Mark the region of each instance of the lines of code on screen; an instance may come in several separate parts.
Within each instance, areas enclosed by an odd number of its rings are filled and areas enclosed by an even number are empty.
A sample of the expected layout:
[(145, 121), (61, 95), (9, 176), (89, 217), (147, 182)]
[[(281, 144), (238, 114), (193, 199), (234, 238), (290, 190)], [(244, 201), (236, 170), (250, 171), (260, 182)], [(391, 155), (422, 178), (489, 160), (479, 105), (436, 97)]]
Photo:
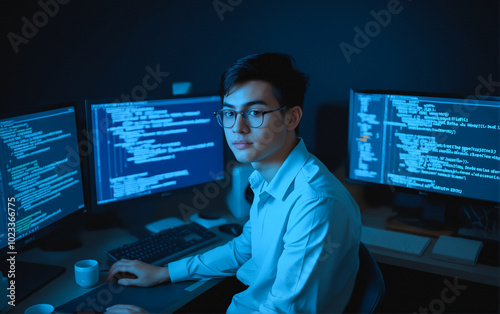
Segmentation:
[(92, 125), (93, 129), (95, 178), (97, 203), (101, 204), (134, 197), (185, 187), (220, 179), (223, 167), (222, 131), (212, 113), (220, 108), (220, 100), (216, 97), (196, 97), (198, 98), (176, 99), (123, 103), (91, 104)]
[(351, 108), (351, 124), (350, 137), (351, 141), (349, 177), (353, 179), (370, 182), (416, 189), (496, 202), (500, 201), (500, 103), (496, 101), (486, 101), (414, 96), (354, 93)]
[[(16, 206), (16, 238), (20, 239), (60, 219), (84, 206), (81, 171), (77, 145), (76, 124), (74, 109), (70, 107), (0, 120), (0, 146), (1, 150), (0, 159), (1, 166), (0, 173), (0, 193), (3, 200), (14, 197)], [(6, 245), (5, 232), (7, 213), (4, 202), (2, 201), (0, 229), (1, 247)]]

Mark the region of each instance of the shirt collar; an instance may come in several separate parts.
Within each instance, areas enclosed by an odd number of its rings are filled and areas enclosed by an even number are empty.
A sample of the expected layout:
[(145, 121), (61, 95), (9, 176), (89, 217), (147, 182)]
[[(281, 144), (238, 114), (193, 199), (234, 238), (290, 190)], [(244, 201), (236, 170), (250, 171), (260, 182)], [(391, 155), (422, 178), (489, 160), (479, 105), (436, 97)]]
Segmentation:
[[(276, 199), (284, 199), (291, 184), (298, 173), (309, 158), (309, 154), (303, 140), (299, 137), (299, 142), (286, 159), (269, 184), (265, 188), (263, 191), (268, 193)], [(256, 171), (254, 171), (249, 178), (250, 185), (254, 193), (260, 193), (261, 189), (265, 182), (264, 178)]]

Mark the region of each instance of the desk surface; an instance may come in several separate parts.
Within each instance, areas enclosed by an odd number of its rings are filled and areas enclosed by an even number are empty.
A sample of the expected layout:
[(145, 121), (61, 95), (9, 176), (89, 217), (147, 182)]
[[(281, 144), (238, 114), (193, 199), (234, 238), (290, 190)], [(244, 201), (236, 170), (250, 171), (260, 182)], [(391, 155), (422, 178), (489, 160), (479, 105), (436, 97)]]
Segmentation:
[[(73, 267), (74, 263), (82, 259), (92, 258), (97, 260), (101, 263), (100, 270), (109, 270), (109, 261), (103, 250), (116, 247), (125, 243), (137, 240), (137, 238), (124, 229), (114, 228), (97, 231), (85, 231), (79, 234), (79, 239), (83, 242), (83, 246), (75, 250), (62, 252), (46, 252), (37, 247), (22, 253), (18, 255), (17, 260), (28, 261), (63, 266), (67, 269), (64, 273), (24, 300), (11, 309), (10, 313), (23, 313), (25, 309), (34, 304), (49, 303), (57, 307), (75, 298), (84, 294), (90, 290), (82, 288), (75, 284)], [(471, 266), (459, 264), (433, 259), (430, 254), (437, 239), (432, 239), (431, 243), (422, 256), (418, 257), (400, 253), (371, 248), (370, 250), (377, 261), (396, 266), (477, 282), (500, 287), (500, 268), (486, 265), (478, 264)], [(373, 227), (384, 228), (386, 219), (392, 214), (390, 208), (364, 210), (362, 214), (363, 223)], [(180, 300), (178, 304), (173, 304), (170, 310), (174, 311), (215, 285), (218, 281), (207, 281), (191, 292), (188, 298)], [(221, 240), (201, 250), (202, 252), (232, 239), (229, 235), (218, 233)], [(99, 284), (105, 283), (105, 272), (101, 272)]]
[[(97, 259), (100, 263), (100, 270), (109, 270), (109, 260), (103, 250), (113, 248), (138, 239), (124, 229), (116, 228), (96, 231), (85, 231), (77, 235), (83, 244), (80, 248), (74, 250), (61, 252), (46, 252), (37, 247), (24, 252), (18, 255), (17, 260), (24, 261), (42, 263), (53, 265), (59, 265), (66, 268), (64, 273), (21, 302), (17, 302), (16, 306), (10, 310), (10, 313), (24, 313), (25, 309), (32, 305), (42, 303), (48, 303), (57, 307), (73, 299), (86, 293), (92, 289), (84, 289), (75, 284), (73, 266), (78, 261), (84, 259)], [(170, 310), (173, 311), (181, 307), (200, 294), (214, 286), (219, 281), (213, 280), (199, 285), (190, 293), (189, 297), (182, 300), (177, 304), (173, 304)], [(204, 251), (222, 244), (232, 239), (229, 235), (218, 233), (220, 240), (200, 250)], [(105, 280), (107, 271), (101, 271), (98, 285), (105, 283)]]
[[(437, 240), (431, 237), (431, 242), (422, 255), (423, 256), (416, 256), (370, 247), (370, 251), (374, 257), (378, 262), (411, 269), (452, 277), (495, 286), (500, 287), (500, 268), (482, 264), (477, 264), (472, 266), (455, 263), (439, 260), (432, 258), (432, 250)], [(394, 214), (390, 208), (380, 208), (376, 209), (367, 209), (362, 212), (362, 220), (364, 225), (384, 229), (386, 223), (386, 219)]]

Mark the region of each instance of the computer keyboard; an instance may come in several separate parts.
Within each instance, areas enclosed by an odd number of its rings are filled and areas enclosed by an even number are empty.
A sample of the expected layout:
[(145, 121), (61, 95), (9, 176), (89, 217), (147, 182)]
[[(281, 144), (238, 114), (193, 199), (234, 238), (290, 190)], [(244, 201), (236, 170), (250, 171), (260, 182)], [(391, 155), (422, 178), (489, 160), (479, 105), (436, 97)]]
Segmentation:
[(361, 241), (367, 245), (382, 249), (394, 251), (412, 255), (420, 256), (429, 244), (431, 240), (427, 237), (410, 234), (365, 226), (364, 226), (362, 228)]
[(196, 223), (189, 223), (177, 227), (168, 229), (161, 231), (141, 240), (121, 246), (117, 248), (105, 251), (108, 256), (115, 262), (121, 259), (140, 260), (155, 265), (162, 265), (180, 258), (191, 252), (206, 246), (218, 239), (217, 235), (206, 228)]

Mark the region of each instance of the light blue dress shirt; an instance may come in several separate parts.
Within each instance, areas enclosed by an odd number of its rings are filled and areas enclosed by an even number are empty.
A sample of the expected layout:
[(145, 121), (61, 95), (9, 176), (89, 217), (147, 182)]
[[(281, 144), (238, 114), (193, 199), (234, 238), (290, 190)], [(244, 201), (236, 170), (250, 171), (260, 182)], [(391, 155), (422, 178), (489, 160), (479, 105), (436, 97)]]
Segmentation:
[(313, 313), (320, 312), (337, 313), (343, 311), (351, 295), (359, 265), (358, 251), (361, 229), (360, 213), (358, 206), (345, 188), (326, 167), (314, 156), (309, 153), (301, 139), (269, 184), (255, 170), (248, 180), (255, 195), (250, 211), (250, 219), (245, 225), (241, 235), (228, 243), (203, 254), (183, 259), (169, 264), (169, 272), (173, 282), (231, 276), (235, 274), (240, 281), (249, 286), (246, 290), (234, 296), (227, 313), (272, 312), (288, 313), (292, 312)]

